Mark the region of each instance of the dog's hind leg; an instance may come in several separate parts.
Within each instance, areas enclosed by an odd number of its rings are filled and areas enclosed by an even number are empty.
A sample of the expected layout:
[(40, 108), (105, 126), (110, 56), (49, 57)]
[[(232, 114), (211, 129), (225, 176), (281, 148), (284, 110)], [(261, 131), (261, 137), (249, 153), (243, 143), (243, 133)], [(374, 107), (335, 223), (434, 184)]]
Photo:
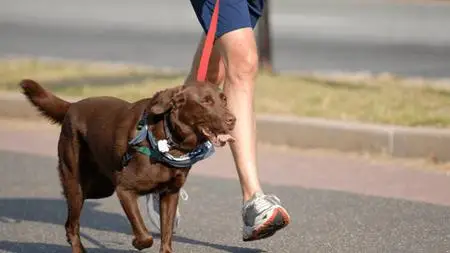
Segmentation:
[(81, 210), (83, 206), (84, 199), (79, 179), (80, 178), (79, 161), (79, 143), (75, 134), (71, 132), (67, 133), (63, 127), (58, 146), (59, 162), (59, 169), (60, 177), (67, 203), (68, 212), (67, 215), (67, 219), (65, 225), (67, 240), (71, 245), (72, 249), (72, 253), (82, 253), (86, 252), (81, 242), (80, 235), (80, 220)]
[(151, 247), (153, 244), (153, 237), (149, 233), (141, 216), (138, 204), (138, 195), (134, 192), (130, 190), (117, 187), (116, 192), (122, 206), (132, 227), (133, 233), (135, 237), (132, 243), (136, 249), (140, 250)]

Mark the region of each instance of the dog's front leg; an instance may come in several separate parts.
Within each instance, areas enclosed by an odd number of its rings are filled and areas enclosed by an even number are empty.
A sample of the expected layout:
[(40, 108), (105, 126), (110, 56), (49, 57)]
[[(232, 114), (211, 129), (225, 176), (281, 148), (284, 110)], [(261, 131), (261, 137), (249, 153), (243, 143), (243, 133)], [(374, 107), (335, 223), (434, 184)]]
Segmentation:
[(174, 222), (179, 198), (179, 191), (176, 192), (167, 192), (162, 194), (160, 200), (161, 201), (160, 206), (160, 211), (161, 233), (161, 242), (160, 253), (172, 253), (172, 239)]
[(116, 190), (118, 197), (132, 227), (133, 233), (135, 237), (132, 243), (136, 249), (140, 250), (151, 247), (153, 244), (153, 237), (149, 234), (141, 215), (138, 204), (138, 196), (135, 192), (118, 187)]

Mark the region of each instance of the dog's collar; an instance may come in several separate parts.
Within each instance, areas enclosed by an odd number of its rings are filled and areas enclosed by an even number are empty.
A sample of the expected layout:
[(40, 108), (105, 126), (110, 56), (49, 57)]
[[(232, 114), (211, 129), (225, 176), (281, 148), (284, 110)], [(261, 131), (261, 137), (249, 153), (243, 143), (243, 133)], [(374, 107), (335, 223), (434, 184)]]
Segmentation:
[[(157, 141), (151, 130), (148, 129), (147, 118), (147, 113), (145, 110), (137, 126), (138, 133), (132, 140), (127, 143), (137, 152), (147, 155), (151, 158), (177, 168), (188, 168), (199, 161), (207, 158), (212, 155), (215, 151), (213, 144), (209, 140), (199, 145), (193, 150), (181, 156), (176, 157), (168, 153), (170, 146), (174, 144), (173, 139), (170, 133), (169, 122), (170, 118), (168, 114), (164, 115), (164, 129), (167, 139)], [(132, 154), (126, 152), (122, 161), (122, 166), (125, 167), (132, 158)], [(137, 144), (145, 140), (149, 141), (150, 147), (142, 146), (138, 146)]]
[[(175, 140), (172, 133), (174, 131), (170, 116), (170, 112), (166, 113), (165, 113), (163, 117), (163, 127), (167, 142), (167, 145), (170, 147), (168, 148), (175, 146), (179, 146), (179, 145)], [(157, 142), (160, 143), (161, 143), (161, 141)]]

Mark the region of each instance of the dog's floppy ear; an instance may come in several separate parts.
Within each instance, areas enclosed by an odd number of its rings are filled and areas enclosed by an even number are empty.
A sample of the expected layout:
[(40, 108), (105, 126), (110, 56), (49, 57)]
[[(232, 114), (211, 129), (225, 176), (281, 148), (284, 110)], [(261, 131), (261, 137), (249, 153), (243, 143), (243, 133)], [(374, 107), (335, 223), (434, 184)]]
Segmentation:
[(156, 115), (162, 114), (164, 113), (173, 107), (178, 108), (184, 104), (186, 100), (186, 97), (183, 91), (185, 87), (180, 85), (179, 87), (171, 88), (157, 92), (152, 98), (149, 105), (148, 109), (151, 114)]

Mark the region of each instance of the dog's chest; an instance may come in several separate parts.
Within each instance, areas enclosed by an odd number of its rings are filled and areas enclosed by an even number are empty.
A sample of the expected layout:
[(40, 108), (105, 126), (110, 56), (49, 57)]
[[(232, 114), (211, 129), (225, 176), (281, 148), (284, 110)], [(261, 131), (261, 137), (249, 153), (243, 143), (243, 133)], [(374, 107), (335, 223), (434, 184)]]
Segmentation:
[(184, 185), (188, 171), (185, 169), (170, 168), (158, 163), (140, 162), (133, 159), (133, 161), (119, 173), (119, 180), (124, 183), (130, 188), (143, 194), (152, 192), (175, 191), (182, 187)]

